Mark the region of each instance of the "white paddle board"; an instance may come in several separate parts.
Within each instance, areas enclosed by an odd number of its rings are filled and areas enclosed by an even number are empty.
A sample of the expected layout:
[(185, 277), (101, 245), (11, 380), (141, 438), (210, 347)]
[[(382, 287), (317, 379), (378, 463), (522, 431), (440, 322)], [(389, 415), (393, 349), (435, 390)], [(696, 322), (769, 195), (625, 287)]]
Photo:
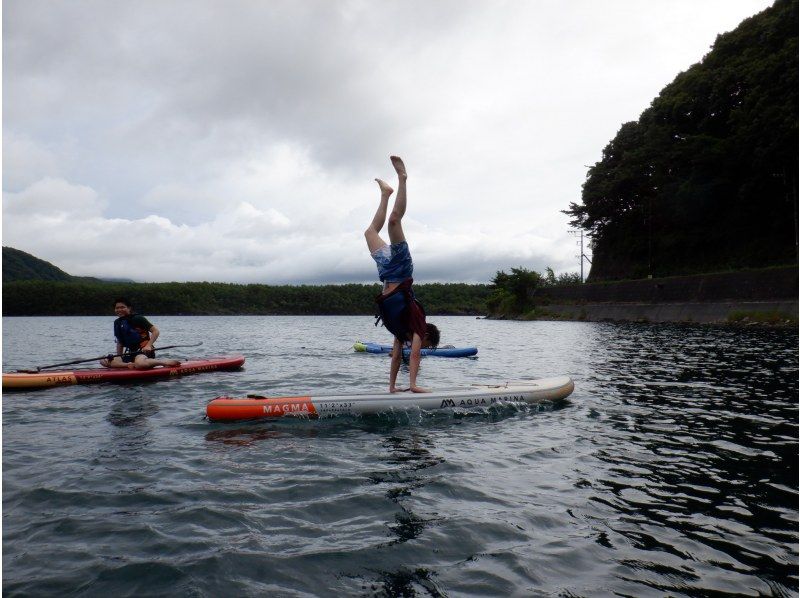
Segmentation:
[(316, 418), (343, 415), (369, 414), (414, 409), (433, 411), (445, 409), (464, 410), (479, 410), (502, 404), (533, 404), (565, 398), (572, 393), (575, 384), (567, 375), (551, 378), (437, 390), (427, 393), (400, 392), (327, 394), (323, 393), (281, 397), (257, 395), (248, 395), (242, 398), (224, 396), (215, 398), (207, 405), (206, 414), (211, 421), (232, 421), (294, 417)]

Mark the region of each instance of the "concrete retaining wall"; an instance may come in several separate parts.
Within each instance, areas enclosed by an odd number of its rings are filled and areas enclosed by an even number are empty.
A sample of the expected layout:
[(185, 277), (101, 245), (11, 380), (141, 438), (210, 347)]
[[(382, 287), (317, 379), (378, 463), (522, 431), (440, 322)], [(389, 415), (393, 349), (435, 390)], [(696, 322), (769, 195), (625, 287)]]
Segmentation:
[(594, 321), (611, 320), (628, 321), (716, 323), (727, 322), (744, 313), (752, 320), (790, 321), (796, 325), (798, 318), (798, 266), (789, 266), (764, 269), (677, 277), (599, 283), (538, 289), (533, 297), (538, 312), (558, 318)]
[(535, 296), (537, 303), (543, 300), (561, 304), (576, 302), (591, 303), (645, 303), (755, 301), (798, 300), (798, 266), (763, 269), (687, 276), (599, 283), (537, 289)]
[(767, 317), (774, 320), (775, 324), (798, 324), (798, 300), (790, 301), (736, 302), (686, 302), (664, 303), (597, 303), (575, 304), (551, 304), (544, 307), (545, 318), (554, 317), (562, 319), (593, 321), (636, 321), (661, 322), (726, 323), (743, 314), (747, 315), (747, 321), (757, 321)]

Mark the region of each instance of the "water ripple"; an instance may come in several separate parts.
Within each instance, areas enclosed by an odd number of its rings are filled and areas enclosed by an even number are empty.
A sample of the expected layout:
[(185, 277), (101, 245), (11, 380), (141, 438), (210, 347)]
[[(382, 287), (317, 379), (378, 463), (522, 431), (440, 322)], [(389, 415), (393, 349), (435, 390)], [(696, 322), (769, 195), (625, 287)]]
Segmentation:
[[(158, 326), (176, 342), (202, 327), (215, 354), (243, 352), (249, 357), (244, 370), (142, 384), (64, 388), (3, 396), (3, 590), (7, 595), (368, 596), (659, 596), (666, 595), (797, 596), (798, 586), (798, 490), (797, 331), (670, 325), (551, 322), (498, 322), (468, 318), (436, 318), (448, 343), (479, 346), (479, 357), (467, 360), (423, 359), (421, 378), (429, 387), (564, 374), (574, 377), (577, 389), (569, 400), (542, 408), (501, 408), (475, 414), (413, 412), (326, 420), (222, 425), (205, 422), (202, 408), (215, 395), (252, 393), (295, 393), (334, 387), (365, 391), (386, 388), (387, 357), (353, 353), (353, 340), (380, 340), (370, 318), (160, 317)], [(49, 341), (54, 318), (14, 318), (4, 320), (4, 370), (32, 366), (22, 356), (34, 355), (38, 364), (66, 359)], [(89, 355), (109, 340), (110, 318), (57, 319), (59, 329)]]

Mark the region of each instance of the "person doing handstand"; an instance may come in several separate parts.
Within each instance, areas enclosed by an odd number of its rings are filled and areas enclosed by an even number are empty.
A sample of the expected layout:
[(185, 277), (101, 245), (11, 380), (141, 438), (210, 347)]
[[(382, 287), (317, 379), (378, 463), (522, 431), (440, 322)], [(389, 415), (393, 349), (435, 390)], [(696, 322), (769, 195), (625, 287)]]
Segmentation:
[[(407, 173), (403, 162), (397, 155), (389, 157), (398, 176), (398, 189), (393, 208), (388, 221), (389, 245), (378, 235), (386, 220), (389, 198), (394, 191), (387, 183), (380, 179), (375, 179), (379, 186), (381, 195), (379, 206), (371, 223), (364, 233), (370, 253), (376, 263), (380, 279), (384, 284), (383, 291), (376, 299), (383, 324), (394, 336), (390, 370), (389, 392), (393, 393), (402, 390), (410, 390), (414, 392), (430, 392), (417, 385), (421, 348), (437, 347), (441, 334), (435, 325), (426, 323), (425, 310), (416, 299), (412, 288), (413, 263), (402, 227), (402, 219), (405, 213), (407, 200), (406, 187)], [(404, 345), (410, 341), (409, 374), (410, 389), (401, 389), (396, 386)]]

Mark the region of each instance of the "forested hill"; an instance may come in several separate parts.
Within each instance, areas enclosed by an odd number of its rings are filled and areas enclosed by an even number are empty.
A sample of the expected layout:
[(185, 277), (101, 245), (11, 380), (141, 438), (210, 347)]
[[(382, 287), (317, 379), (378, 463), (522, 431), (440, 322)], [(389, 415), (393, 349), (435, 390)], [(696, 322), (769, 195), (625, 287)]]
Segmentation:
[[(113, 303), (116, 297), (130, 297), (137, 312), (152, 315), (374, 315), (376, 307), (374, 299), (381, 289), (379, 285), (354, 284), (302, 286), (195, 282), (150, 283), (18, 281), (3, 284), (2, 316), (36, 316), (113, 315)], [(474, 315), (486, 313), (486, 301), (492, 291), (489, 285), (431, 283), (415, 285), (416, 296), (424, 303), (428, 315)]]
[(51, 263), (15, 248), (3, 246), (2, 250), (3, 284), (21, 281), (50, 281), (96, 283), (109, 282), (133, 282), (128, 279), (101, 279), (93, 277), (70, 275)]
[(3, 283), (21, 280), (34, 280), (67, 281), (73, 280), (73, 277), (50, 263), (20, 250), (3, 246), (2, 255)]
[[(107, 315), (113, 313), (113, 301), (120, 296), (131, 298), (137, 310), (148, 314), (221, 315), (351, 315), (375, 314), (374, 298), (380, 291), (380, 286), (360, 284), (301, 286), (282, 285), (212, 283), (206, 282), (136, 283), (124, 280), (101, 280), (96, 278), (71, 276), (46, 261), (10, 247), (3, 247), (3, 316)], [(456, 283), (415, 284), (417, 296), (424, 301), (430, 315), (473, 315), (486, 313), (486, 301), (491, 291), (489, 285)]]
[(602, 158), (588, 171), (580, 204), (572, 203), (566, 213), (593, 237), (593, 262), (590, 281), (673, 275), (797, 263), (798, 107), (798, 1), (777, 0), (773, 6), (741, 23), (734, 31), (718, 36), (710, 53), (667, 86), (636, 121), (623, 124), (615, 138), (603, 149)]

